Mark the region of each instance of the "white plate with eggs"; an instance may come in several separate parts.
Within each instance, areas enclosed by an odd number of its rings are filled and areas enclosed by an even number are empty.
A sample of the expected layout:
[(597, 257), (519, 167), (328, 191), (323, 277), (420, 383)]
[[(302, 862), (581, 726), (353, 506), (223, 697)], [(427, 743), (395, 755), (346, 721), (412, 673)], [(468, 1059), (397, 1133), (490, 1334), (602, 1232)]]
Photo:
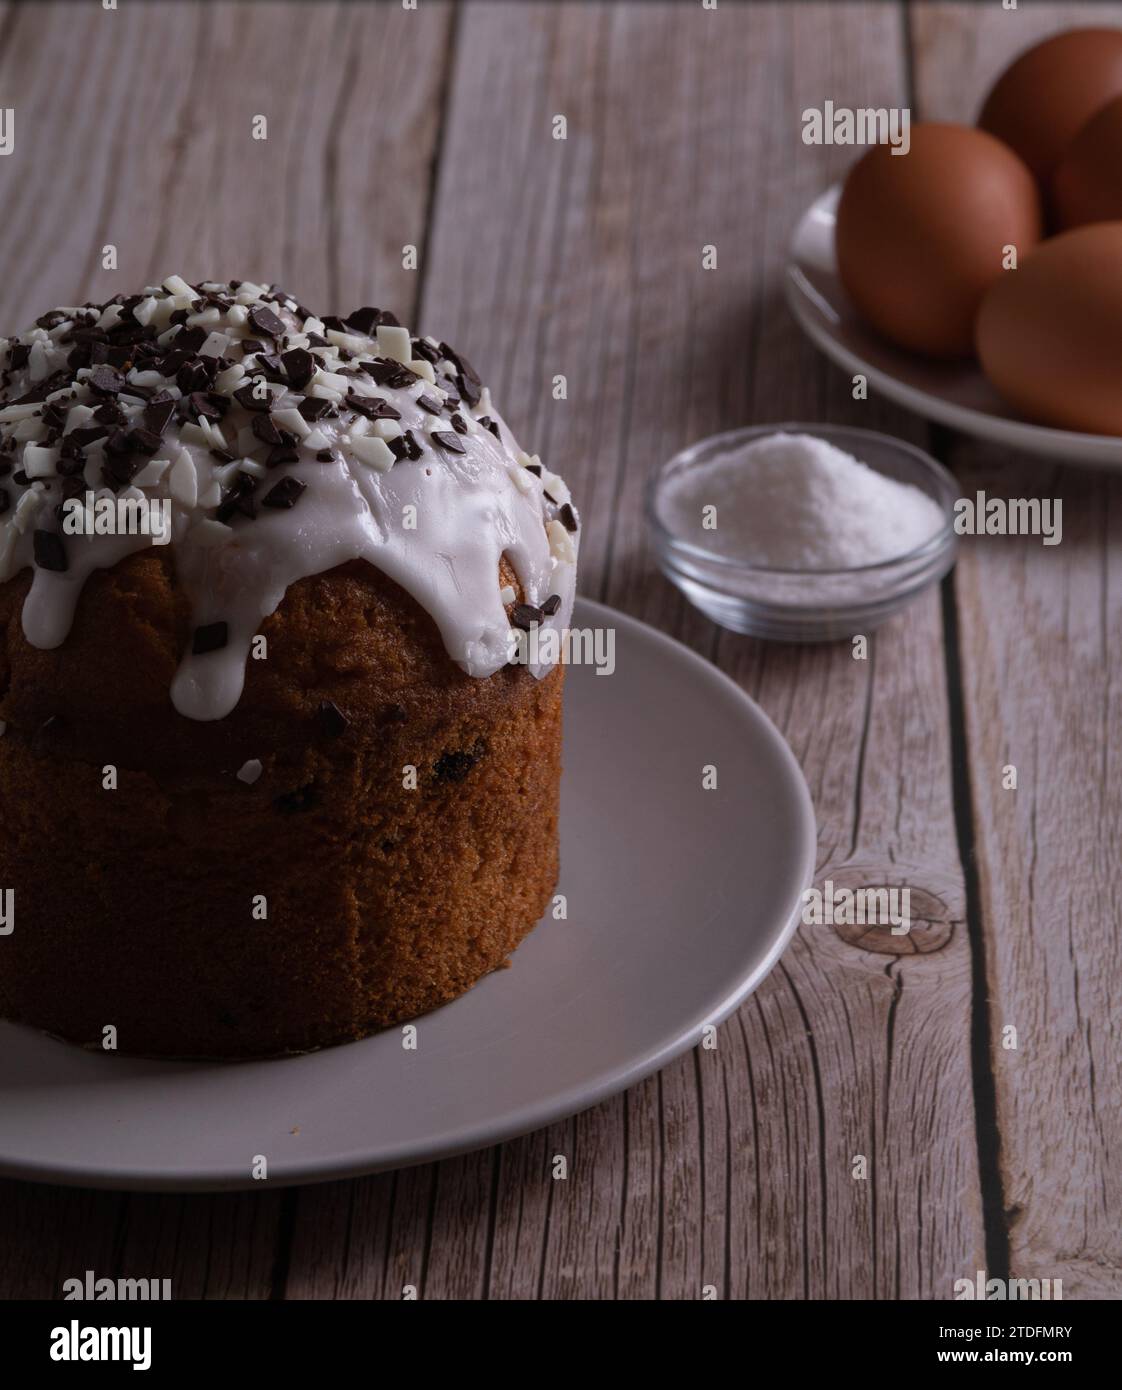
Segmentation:
[(835, 225), (840, 186), (835, 186), (818, 197), (799, 221), (792, 238), (786, 277), (786, 296), (797, 321), (817, 347), (849, 374), (865, 374), (869, 388), (925, 417), (977, 437), (1027, 453), (1073, 463), (1122, 471), (1122, 438), (1046, 427), (1026, 422), (1001, 400), (974, 361), (948, 362), (929, 360), (892, 346), (864, 324), (841, 286), (835, 254)]

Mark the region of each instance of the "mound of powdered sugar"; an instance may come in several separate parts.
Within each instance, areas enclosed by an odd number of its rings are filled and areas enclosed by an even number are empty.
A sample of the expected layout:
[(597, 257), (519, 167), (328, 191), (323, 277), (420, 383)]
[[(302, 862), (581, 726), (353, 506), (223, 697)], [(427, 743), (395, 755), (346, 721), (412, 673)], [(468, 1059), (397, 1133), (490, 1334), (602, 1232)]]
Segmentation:
[(667, 480), (659, 505), (660, 516), (672, 534), (722, 556), (774, 569), (828, 570), (875, 564), (903, 556), (929, 540), (944, 524), (943, 512), (936, 502), (917, 487), (888, 478), (828, 442), (808, 435), (779, 432), (736, 450), (693, 465)]

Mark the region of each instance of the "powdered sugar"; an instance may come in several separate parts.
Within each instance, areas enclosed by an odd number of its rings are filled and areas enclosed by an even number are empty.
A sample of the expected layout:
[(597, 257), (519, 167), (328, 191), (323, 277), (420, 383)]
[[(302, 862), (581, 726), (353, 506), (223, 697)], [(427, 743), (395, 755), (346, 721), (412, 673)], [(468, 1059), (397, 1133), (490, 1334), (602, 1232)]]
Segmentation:
[(716, 554), (761, 567), (790, 570), (825, 571), (877, 564), (906, 555), (934, 537), (945, 524), (941, 506), (919, 488), (890, 479), (826, 441), (809, 435), (778, 432), (739, 449), (704, 460), (668, 479), (658, 510), (670, 533)]

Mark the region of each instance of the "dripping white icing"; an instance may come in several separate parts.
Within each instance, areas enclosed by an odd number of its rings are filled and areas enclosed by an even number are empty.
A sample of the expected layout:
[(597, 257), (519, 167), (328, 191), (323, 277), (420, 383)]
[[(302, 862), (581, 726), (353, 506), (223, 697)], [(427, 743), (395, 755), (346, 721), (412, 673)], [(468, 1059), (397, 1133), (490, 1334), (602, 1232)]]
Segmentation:
[[(228, 641), (220, 650), (185, 655), (171, 686), (171, 699), (179, 713), (199, 721), (223, 718), (241, 696), (252, 639), (294, 582), (354, 559), (366, 560), (400, 584), (434, 619), (450, 656), (470, 675), (485, 678), (510, 660), (510, 625), (500, 594), (499, 559), (506, 554), (518, 577), (527, 603), (539, 607), (554, 593), (562, 602), (545, 624), (563, 629), (570, 621), (575, 589), (575, 561), (549, 539), (547, 524), (568, 496), (560, 479), (545, 473), (553, 504), (491, 404), (486, 390), (476, 408), (456, 407), (467, 432), (455, 435), (465, 449), (463, 456), (437, 446), (431, 431), (454, 433), (447, 409), (437, 418), (416, 403), (419, 395), (443, 399), (438, 387), (424, 379), (393, 388), (359, 377), (347, 379), (347, 389), (389, 401), (402, 417), (391, 424), (371, 421), (342, 405), (338, 416), (312, 423), (311, 448), (301, 440), (298, 462), (264, 470), (268, 448), (246, 433), (252, 416), (235, 402), (218, 425), (238, 461), (227, 465), (214, 458), (207, 443), (173, 421), (154, 457), (177, 465), (183, 450), (197, 473), (194, 503), (172, 484), (173, 466), (150, 486), (122, 494), (169, 500), (176, 571), (192, 606), (193, 626), (227, 623)], [(36, 566), (21, 618), (25, 637), (36, 648), (54, 648), (66, 640), (85, 578), (153, 542), (148, 535), (65, 536), (68, 568), (64, 574)], [(13, 505), (0, 518), (0, 583), (34, 561), (34, 522), (26, 514)], [(220, 490), (239, 468), (259, 471), (256, 518), (235, 517), (225, 531), (215, 530), (214, 516)], [(356, 458), (355, 441), (398, 431), (412, 430), (423, 446), (421, 459), (397, 461), (384, 472)], [(289, 474), (307, 486), (291, 509), (263, 507), (260, 499)], [(31, 483), (44, 517), (61, 500), (61, 480), (50, 477)], [(287, 347), (308, 345), (293, 307), (270, 302), (289, 330)], [(86, 484), (103, 496), (100, 446), (87, 449)], [(32, 330), (47, 356), (66, 357), (57, 330)], [(275, 387), (274, 413), (295, 408), (303, 394)], [(28, 388), (27, 371), (14, 373), (9, 401)], [(127, 386), (117, 399), (139, 418), (144, 402), (128, 397)], [(500, 422), (500, 439), (478, 421), (484, 415)], [(237, 297), (249, 305), (261, 301), (246, 287)], [(98, 400), (78, 381), (77, 400)], [(238, 332), (223, 322), (217, 326), (237, 344)], [(381, 355), (374, 340), (357, 357)], [(317, 462), (316, 452), (330, 448), (333, 462)], [(544, 664), (530, 669), (540, 678), (549, 669)], [(332, 352), (324, 369), (338, 365)]]

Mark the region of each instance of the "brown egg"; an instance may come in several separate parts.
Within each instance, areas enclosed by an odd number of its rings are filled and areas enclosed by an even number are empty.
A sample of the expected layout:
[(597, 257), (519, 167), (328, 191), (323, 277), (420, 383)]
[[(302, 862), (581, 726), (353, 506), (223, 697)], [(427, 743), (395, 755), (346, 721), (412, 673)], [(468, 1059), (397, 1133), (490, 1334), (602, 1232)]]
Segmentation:
[(993, 137), (966, 126), (925, 123), (912, 126), (909, 153), (896, 156), (887, 144), (874, 147), (850, 170), (837, 211), (836, 252), (842, 284), (864, 318), (889, 340), (919, 353), (950, 358), (972, 353), (974, 317), (984, 292), (1003, 271), (1003, 248), (1013, 244), (1023, 256), (1039, 239), (1041, 231), (1040, 195), (1024, 163)]
[(977, 124), (1009, 144), (1042, 181), (1050, 176), (1062, 154), (1085, 122), (1110, 99), (1122, 94), (1122, 29), (1095, 28), (1070, 30), (1047, 39), (1026, 50), (1001, 75), (986, 98)]
[(1093, 222), (1122, 220), (1122, 97), (1118, 97), (1098, 111), (1080, 130), (1061, 158), (1052, 179), (1051, 204), (1058, 226), (1067, 229)]
[(1016, 269), (1006, 272), (986, 293), (977, 320), (977, 351), (986, 375), (1003, 397), (1024, 415), (1045, 424), (1092, 433), (1122, 435), (1122, 222), (1103, 222), (1065, 232), (1040, 244)]

